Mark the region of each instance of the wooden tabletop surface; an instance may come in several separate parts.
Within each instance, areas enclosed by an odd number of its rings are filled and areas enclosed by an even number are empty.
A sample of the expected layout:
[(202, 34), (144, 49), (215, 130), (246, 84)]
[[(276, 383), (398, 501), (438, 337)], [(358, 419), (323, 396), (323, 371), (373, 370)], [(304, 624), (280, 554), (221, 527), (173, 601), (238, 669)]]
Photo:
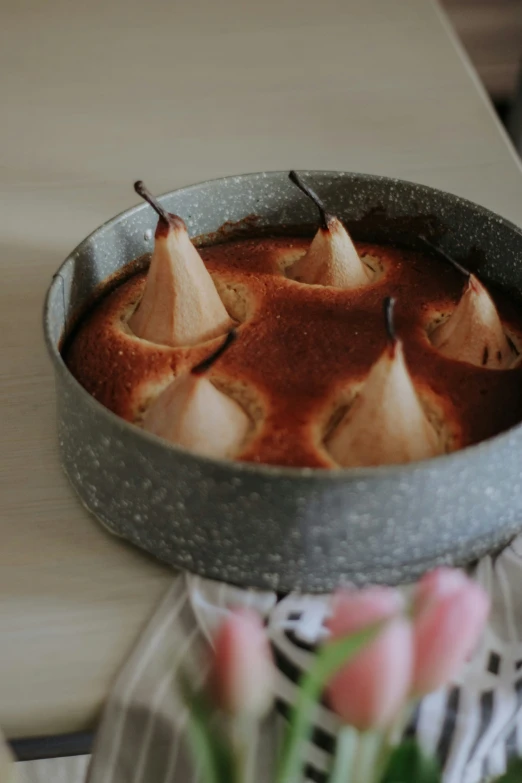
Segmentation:
[(156, 192), (227, 174), (290, 168), (356, 170), (397, 176), (443, 188), (475, 200), (522, 224), (522, 179), (520, 167), (479, 84), (438, 7), (429, 0), (267, 0), (253, 4), (240, 0), (140, 1), (0, 0), (0, 107), (0, 259), (2, 275), (0, 321), (2, 346), (0, 368), (0, 724), (11, 737), (81, 730), (93, 725), (111, 681), (170, 579), (172, 572), (104, 532), (77, 502), (60, 469), (56, 447), (53, 378), (41, 336), (41, 304), (52, 274), (69, 251), (98, 224), (137, 201), (130, 184), (139, 176)]

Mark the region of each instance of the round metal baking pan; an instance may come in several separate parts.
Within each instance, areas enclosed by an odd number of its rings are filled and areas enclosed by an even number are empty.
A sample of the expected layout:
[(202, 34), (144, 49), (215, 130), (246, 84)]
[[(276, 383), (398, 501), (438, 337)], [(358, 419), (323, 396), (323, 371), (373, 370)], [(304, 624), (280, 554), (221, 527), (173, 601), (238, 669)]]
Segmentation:
[[(401, 466), (343, 470), (290, 469), (204, 458), (162, 441), (112, 414), (85, 391), (66, 368), (59, 351), (63, 340), (107, 280), (152, 248), (155, 217), (147, 205), (139, 205), (108, 222), (80, 244), (55, 274), (45, 302), (44, 330), (56, 377), (59, 440), (62, 465), (82, 502), (106, 528), (175, 567), (245, 586), (287, 590), (328, 591), (341, 582), (398, 582), (408, 580), (439, 563), (463, 564), (504, 543), (522, 527), (521, 426), (468, 449), (423, 462)], [(342, 218), (355, 237), (416, 247), (420, 233), (516, 298), (522, 298), (522, 231), (495, 214), (455, 196), (415, 184), (382, 177), (336, 172), (301, 172), (312, 181), (330, 211)], [(188, 187), (162, 196), (162, 204), (185, 219), (192, 236), (275, 230), (314, 224), (315, 211), (289, 181), (285, 171), (231, 177)]]

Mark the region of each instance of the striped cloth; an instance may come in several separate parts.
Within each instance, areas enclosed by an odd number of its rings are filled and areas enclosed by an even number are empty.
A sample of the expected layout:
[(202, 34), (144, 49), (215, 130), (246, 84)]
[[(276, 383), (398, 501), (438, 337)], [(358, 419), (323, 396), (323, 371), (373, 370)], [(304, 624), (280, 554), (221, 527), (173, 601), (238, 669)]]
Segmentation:
[[(260, 782), (270, 783), (270, 763), (290, 705), (296, 697), (296, 682), (310, 664), (316, 644), (324, 637), (324, 622), (329, 606), (329, 597), (292, 594), (279, 598), (275, 593), (245, 590), (186, 574), (178, 574), (138, 644), (125, 665), (108, 700), (95, 745), (87, 783), (197, 783), (199, 775), (186, 740), (187, 713), (176, 689), (176, 673), (181, 663), (199, 681), (206, 676), (213, 632), (231, 607), (249, 606), (258, 610), (265, 619), (277, 666), (276, 696), (278, 709), (263, 729), (259, 755)], [(492, 600), (492, 616), (483, 640), (457, 682), (422, 701), (410, 730), (428, 751), (436, 753), (444, 766), (445, 783), (478, 783), (504, 771), (508, 757), (522, 753), (522, 535), (498, 555), (485, 557), (474, 569), (474, 576), (488, 591)], [(331, 762), (337, 726), (336, 717), (325, 707), (320, 705), (315, 719), (313, 735), (306, 752), (306, 781), (322, 783)]]

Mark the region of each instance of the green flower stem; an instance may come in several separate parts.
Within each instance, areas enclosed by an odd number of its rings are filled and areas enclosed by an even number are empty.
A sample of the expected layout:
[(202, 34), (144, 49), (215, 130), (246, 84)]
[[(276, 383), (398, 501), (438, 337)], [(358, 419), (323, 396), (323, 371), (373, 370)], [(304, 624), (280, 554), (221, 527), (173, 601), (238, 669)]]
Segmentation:
[(394, 748), (401, 744), (404, 733), (412, 717), (416, 702), (411, 701), (405, 704), (392, 723), (386, 731), (382, 734), (382, 738), (375, 763), (375, 780), (379, 783), (385, 772)]
[(335, 640), (328, 643), (319, 651), (310, 669), (304, 676), (301, 682), (296, 702), (293, 707), (279, 760), (276, 783), (296, 783), (301, 778), (303, 749), (311, 731), (311, 724), (318, 700), (326, 684), (340, 668), (352, 659), (382, 631), (383, 622), (362, 630), (348, 637)]
[[(374, 777), (372, 780), (376, 783), (380, 783), (389, 763), (390, 758), (397, 743), (392, 739), (393, 735), (392, 731), (389, 730), (381, 735), (381, 742), (378, 749), (374, 767)], [(398, 741), (400, 743), (400, 737)]]
[(360, 734), (360, 735), (354, 762), (353, 783), (378, 783), (376, 766), (380, 753), (383, 741), (383, 735), (379, 732), (369, 731)]
[(240, 715), (233, 719), (231, 725), (231, 737), (235, 767), (235, 783), (254, 783), (257, 761), (257, 752), (259, 736), (259, 725), (257, 720), (253, 719), (249, 716)]
[(405, 731), (413, 716), (415, 708), (417, 704), (417, 700), (411, 700), (405, 704), (391, 725), (388, 735), (390, 744), (397, 745), (401, 743)]
[(235, 774), (234, 760), (227, 740), (219, 725), (213, 725), (214, 710), (205, 693), (194, 686), (183, 670), (178, 673), (178, 684), (182, 698), (189, 711), (190, 717), (188, 734), (192, 745), (194, 757), (198, 762), (201, 772), (202, 779), (207, 783), (229, 783), (234, 780)]
[(337, 737), (336, 750), (333, 766), (329, 779), (329, 783), (353, 783), (354, 763), (354, 755), (359, 739), (358, 731), (349, 726), (341, 726)]

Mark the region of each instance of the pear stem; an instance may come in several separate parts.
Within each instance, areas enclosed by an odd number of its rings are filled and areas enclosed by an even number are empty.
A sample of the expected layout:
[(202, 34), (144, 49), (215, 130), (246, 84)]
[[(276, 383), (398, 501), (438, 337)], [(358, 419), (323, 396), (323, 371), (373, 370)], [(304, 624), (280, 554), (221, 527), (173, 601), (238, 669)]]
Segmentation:
[(326, 210), (322, 201), (312, 188), (303, 181), (299, 176), (296, 171), (293, 170), (289, 172), (289, 178), (316, 206), (320, 214), (321, 226), (324, 230), (328, 230), (330, 220), (331, 222), (332, 217)]
[(392, 346), (396, 344), (398, 337), (395, 329), (394, 318), (394, 311), (396, 300), (394, 297), (387, 297), (384, 301), (383, 305), (385, 324), (386, 331), (389, 342)]
[(466, 277), (468, 278), (471, 276), (471, 272), (450, 256), (444, 251), (436, 246), (432, 243), (424, 236), (420, 235), (421, 241), (437, 254), (439, 255), (450, 264), (458, 271)]
[(231, 329), (223, 342), (215, 351), (194, 367), (192, 368), (191, 373), (194, 375), (204, 375), (214, 364), (228, 349), (237, 337), (237, 333), (235, 329)]
[(143, 181), (139, 180), (134, 183), (134, 190), (139, 195), (153, 208), (163, 222), (167, 225), (171, 225), (172, 221), (170, 215), (160, 204), (144, 184)]

